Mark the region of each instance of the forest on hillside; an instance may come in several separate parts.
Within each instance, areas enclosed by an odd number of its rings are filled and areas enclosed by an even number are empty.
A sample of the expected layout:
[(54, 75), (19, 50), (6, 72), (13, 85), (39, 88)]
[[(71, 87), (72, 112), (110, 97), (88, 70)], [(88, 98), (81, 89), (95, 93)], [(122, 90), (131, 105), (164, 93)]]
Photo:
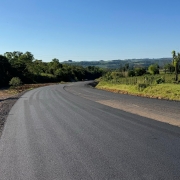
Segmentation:
[(3, 54), (5, 55), (0, 55), (0, 87), (7, 86), (8, 86), (10, 81), (13, 77), (17, 77), (21, 80), (23, 84), (33, 83), (37, 83), (62, 82), (60, 81), (70, 82), (83, 80), (85, 79), (92, 80), (101, 76), (102, 76), (103, 72), (101, 68), (93, 66), (83, 67), (78, 65), (64, 64), (60, 63), (58, 59), (54, 58), (51, 62), (44, 62), (41, 60), (35, 59), (34, 55), (30, 52), (28, 52), (28, 51), (24, 53), (19, 51), (16, 51), (12, 52), (7, 52)]

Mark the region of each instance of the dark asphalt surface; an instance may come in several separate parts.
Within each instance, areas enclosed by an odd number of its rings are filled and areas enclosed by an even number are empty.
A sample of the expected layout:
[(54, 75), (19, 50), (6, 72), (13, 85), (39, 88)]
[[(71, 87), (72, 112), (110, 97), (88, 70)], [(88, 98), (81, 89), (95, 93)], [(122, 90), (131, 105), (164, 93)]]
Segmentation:
[(18, 100), (9, 113), (0, 142), (0, 180), (80, 180), (93, 179), (97, 180), (116, 179), (133, 179), (149, 179), (154, 180), (159, 179), (166, 180), (180, 179), (180, 128), (119, 110), (94, 102), (100, 99), (117, 99), (123, 103), (131, 102), (153, 108), (159, 112), (179, 113), (180, 103), (161, 100), (143, 98), (132, 96), (111, 93), (87, 87), (84, 82), (80, 82), (67, 85), (55, 85), (35, 89), (26, 93)]

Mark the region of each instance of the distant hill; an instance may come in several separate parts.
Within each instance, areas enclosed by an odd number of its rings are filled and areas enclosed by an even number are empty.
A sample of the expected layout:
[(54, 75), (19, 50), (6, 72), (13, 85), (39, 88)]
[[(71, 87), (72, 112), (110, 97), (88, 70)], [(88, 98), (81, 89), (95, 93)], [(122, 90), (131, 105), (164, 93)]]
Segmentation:
[(96, 61), (82, 61), (78, 62), (70, 60), (68, 61), (64, 61), (63, 64), (68, 64), (77, 65), (85, 67), (90, 66), (95, 66), (103, 68), (114, 69), (120, 68), (121, 67), (128, 63), (130, 67), (143, 67), (147, 68), (150, 65), (156, 63), (161, 67), (163, 67), (165, 64), (170, 63), (172, 62), (172, 58), (164, 58), (152, 59), (147, 58), (143, 59), (135, 59), (117, 60), (112, 60), (106, 61), (102, 60)]

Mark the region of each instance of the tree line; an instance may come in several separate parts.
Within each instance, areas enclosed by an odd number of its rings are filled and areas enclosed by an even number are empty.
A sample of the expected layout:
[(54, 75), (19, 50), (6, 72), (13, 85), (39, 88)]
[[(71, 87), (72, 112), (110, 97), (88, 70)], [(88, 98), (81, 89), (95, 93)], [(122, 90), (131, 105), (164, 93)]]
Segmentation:
[(65, 61), (62, 63), (68, 64), (79, 65), (84, 67), (91, 66), (97, 66), (102, 68), (113, 69), (117, 69), (117, 67), (122, 66), (123, 66), (128, 63), (130, 67), (140, 67), (138, 66), (146, 67), (150, 66), (152, 64), (157, 64), (161, 67), (165, 66), (164, 65), (172, 62), (172, 58), (168, 57), (170, 58), (154, 58), (150, 59), (148, 58), (140, 59), (136, 59), (116, 60), (110, 60), (104, 61), (106, 60), (92, 61), (82, 61), (78, 62), (70, 60), (66, 61)]
[(5, 55), (0, 55), (0, 86), (2, 87), (4, 86), (8, 86), (10, 81), (13, 77), (17, 77), (21, 79), (21, 80), (24, 84), (33, 83), (42, 83), (59, 82), (63, 81), (67, 82), (78, 81), (86, 79), (91, 80), (99, 77), (102, 76), (103, 72), (104, 72), (102, 68), (91, 66), (85, 67), (75, 65), (65, 64), (60, 63), (58, 59), (54, 58), (51, 62), (44, 62), (41, 60), (35, 59), (33, 53), (29, 52), (28, 51), (24, 53), (19, 51), (16, 51), (12, 52), (7, 52), (3, 54)]

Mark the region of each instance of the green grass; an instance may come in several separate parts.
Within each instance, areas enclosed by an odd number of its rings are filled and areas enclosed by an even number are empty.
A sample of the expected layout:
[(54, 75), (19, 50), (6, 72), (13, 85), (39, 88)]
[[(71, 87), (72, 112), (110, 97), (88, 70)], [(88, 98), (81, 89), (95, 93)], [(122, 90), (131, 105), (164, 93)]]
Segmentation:
[(180, 84), (169, 84), (171, 83), (157, 84), (151, 85), (140, 91), (139, 89), (138, 91), (137, 85), (115, 84), (117, 83), (109, 82), (101, 80), (97, 86), (96, 87), (96, 88), (101, 89), (109, 90), (114, 92), (127, 93), (129, 94), (143, 96), (162, 99), (176, 100), (180, 100)]
[(155, 96), (167, 99), (174, 100), (180, 100), (180, 84), (156, 84), (158, 85), (150, 86), (144, 89), (143, 93), (147, 95), (155, 95)]

